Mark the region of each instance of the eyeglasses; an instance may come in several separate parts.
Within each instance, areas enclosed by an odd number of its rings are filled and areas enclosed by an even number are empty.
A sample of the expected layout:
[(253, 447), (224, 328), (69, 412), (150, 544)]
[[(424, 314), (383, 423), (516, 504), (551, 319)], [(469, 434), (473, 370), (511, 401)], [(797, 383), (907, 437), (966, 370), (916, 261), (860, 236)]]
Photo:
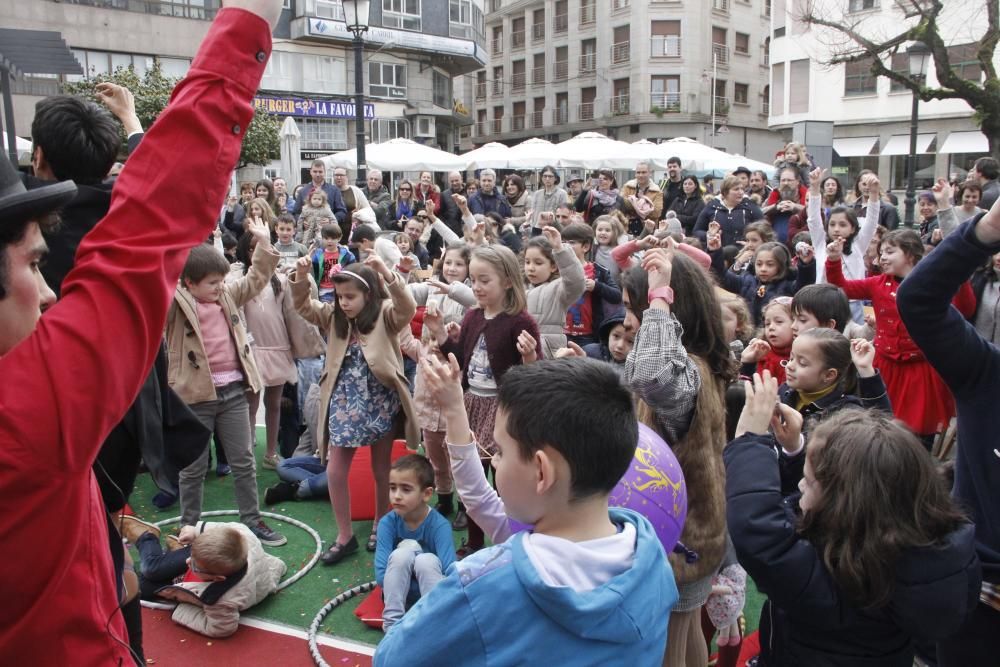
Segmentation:
[(406, 192), (412, 191), (412, 188), (408, 187), (403, 187), (399, 188), (399, 191), (408, 191)]

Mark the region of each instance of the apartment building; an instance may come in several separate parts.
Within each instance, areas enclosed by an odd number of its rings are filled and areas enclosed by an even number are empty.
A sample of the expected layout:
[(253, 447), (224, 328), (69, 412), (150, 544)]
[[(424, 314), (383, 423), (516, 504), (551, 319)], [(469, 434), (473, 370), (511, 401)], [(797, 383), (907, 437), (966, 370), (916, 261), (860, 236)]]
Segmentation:
[(767, 42), (770, 30), (771, 0), (487, 0), (486, 32), (489, 48), (489, 65), (476, 73), (473, 88), (474, 129), (469, 142), (477, 146), (492, 140), (511, 144), (532, 136), (562, 141), (581, 131), (598, 131), (624, 141), (689, 137), (727, 151), (770, 160), (780, 139), (767, 129), (769, 76)]
[[(909, 149), (910, 124), (913, 95), (907, 88), (885, 77), (873, 77), (869, 60), (829, 66), (835, 32), (821, 28), (811, 28), (800, 21), (805, 4), (800, 0), (774, 0), (770, 54), (771, 80), (768, 126), (791, 137), (794, 124), (802, 120), (832, 122), (833, 172), (851, 184), (862, 169), (877, 170), (886, 188), (900, 191), (906, 188), (906, 162)], [(917, 188), (928, 187), (936, 178), (956, 175), (961, 179), (977, 158), (987, 154), (989, 144), (973, 119), (973, 110), (962, 100), (919, 102), (916, 177)], [(987, 23), (968, 13), (977, 3), (946, 3), (938, 25), (947, 46), (951, 67), (967, 80), (981, 82), (984, 74), (975, 54)], [(914, 3), (891, 0), (846, 0), (841, 3), (824, 2), (815, 4), (816, 9), (849, 25), (857, 24), (862, 33), (876, 41), (898, 34), (908, 22), (916, 21), (907, 8)], [(905, 46), (883, 61), (894, 71), (909, 72)], [(933, 58), (927, 68), (927, 86), (938, 86)], [(994, 65), (1000, 68), (1000, 55), (994, 57)], [(985, 3), (978, 3), (980, 11), (985, 12)]]
[[(473, 123), (469, 110), (455, 99), (454, 79), (483, 67), (487, 63), (482, 0), (374, 0), (371, 4), (371, 27), (365, 35), (365, 111), (367, 137), (376, 142), (402, 136), (450, 150), (458, 149), (460, 129)], [(311, 159), (353, 146), (355, 136), (353, 35), (347, 31), (341, 0), (285, 0), (285, 10), (275, 31), (274, 49), (255, 101), (258, 108), (282, 117), (294, 116), (301, 133), (301, 151), (305, 170)], [(167, 76), (183, 77), (220, 4), (220, 0), (35, 0), (0, 3), (0, 24), (10, 28), (59, 31), (89, 75), (131, 66), (140, 74), (158, 62)], [(29, 74), (13, 83), (15, 126), (20, 137), (29, 135), (35, 103), (44, 96), (59, 93), (66, 77)], [(277, 162), (255, 171), (276, 175), (281, 163)]]

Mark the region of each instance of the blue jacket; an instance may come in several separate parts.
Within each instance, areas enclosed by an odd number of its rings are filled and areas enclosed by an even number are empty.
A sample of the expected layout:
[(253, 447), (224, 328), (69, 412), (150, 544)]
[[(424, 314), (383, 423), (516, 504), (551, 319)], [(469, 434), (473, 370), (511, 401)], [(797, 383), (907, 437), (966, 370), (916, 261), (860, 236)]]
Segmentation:
[(468, 205), (470, 212), (474, 215), (484, 215), (491, 212), (499, 214), (501, 218), (505, 219), (512, 216), (511, 208), (504, 195), (495, 188), (492, 194), (488, 195), (480, 189), (468, 199)]
[(455, 564), (430, 594), (424, 596), (382, 640), (373, 659), (376, 666), (413, 665), (483, 666), (488, 665), (603, 665), (658, 666), (662, 664), (669, 614), (679, 595), (662, 547), (650, 523), (635, 512), (614, 508), (609, 511), (613, 522), (634, 524), (638, 535), (632, 568), (592, 591), (579, 593), (568, 587), (551, 587), (542, 582), (523, 547), (524, 533), (518, 533), (505, 543), (479, 552)]
[(897, 294), (897, 307), (908, 332), (952, 392), (957, 406), (959, 447), (956, 456), (953, 495), (969, 515), (976, 527), (977, 552), (982, 563), (984, 579), (1000, 584), (1000, 461), (995, 453), (1000, 447), (1000, 414), (995, 401), (1000, 392), (1000, 350), (983, 339), (950, 303), (959, 286), (1000, 249), (1000, 243), (987, 248), (975, 238), (975, 225), (984, 214), (980, 214), (951, 233), (901, 282)]
[[(313, 269), (313, 277), (318, 287), (322, 278), (323, 266), (324, 248), (320, 247), (313, 250), (311, 258)], [(357, 261), (355, 255), (345, 246), (338, 244), (338, 263), (342, 269)]]
[(765, 284), (758, 279), (753, 271), (748, 270), (742, 273), (737, 273), (725, 269), (723, 252), (721, 248), (709, 253), (712, 261), (711, 268), (723, 288), (728, 291), (740, 295), (748, 305), (754, 325), (759, 327), (764, 325), (762, 313), (765, 306), (778, 296), (794, 296), (798, 290), (816, 282), (816, 262), (800, 263), (798, 268), (789, 268), (784, 278)]
[(981, 571), (975, 555), (972, 524), (964, 524), (947, 536), (944, 545), (906, 550), (897, 562), (895, 588), (886, 607), (866, 611), (852, 604), (835, 583), (815, 546), (796, 532), (796, 516), (789, 500), (781, 496), (778, 461), (770, 435), (745, 434), (731, 442), (724, 451), (728, 528), (741, 565), (769, 600), (760, 614), (761, 663), (767, 667), (911, 667), (914, 654), (913, 637), (932, 642), (955, 634), (978, 603)]

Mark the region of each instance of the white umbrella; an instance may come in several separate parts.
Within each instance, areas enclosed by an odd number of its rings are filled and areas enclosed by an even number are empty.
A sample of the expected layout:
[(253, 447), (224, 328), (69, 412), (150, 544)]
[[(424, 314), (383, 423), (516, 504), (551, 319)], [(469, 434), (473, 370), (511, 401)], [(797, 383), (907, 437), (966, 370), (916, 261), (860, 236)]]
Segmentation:
[(280, 131), (281, 153), (281, 164), (282, 174), (289, 186), (289, 191), (301, 182), (301, 169), (300, 138), (301, 134), (293, 118), (290, 116), (285, 119)]
[[(403, 138), (396, 138), (383, 143), (365, 145), (365, 160), (369, 168), (375, 168), (385, 171), (411, 171), (428, 170), (437, 172), (460, 171), (467, 169), (467, 159), (453, 154)], [(322, 158), (328, 168), (341, 167), (356, 169), (357, 153), (355, 147), (350, 149), (329, 155)]]
[(527, 169), (540, 169), (549, 165), (556, 166), (555, 145), (546, 140), (538, 138), (530, 138), (510, 148), (508, 157), (510, 168)]
[(641, 149), (637, 151), (632, 145), (625, 142), (614, 140), (595, 132), (584, 132), (566, 141), (557, 144), (555, 148), (559, 163), (561, 167), (593, 169), (603, 168), (612, 169), (633, 169), (640, 159)]
[[(32, 142), (28, 140), (15, 136), (17, 157), (19, 164), (29, 164), (31, 159), (32, 151)], [(2, 150), (5, 155), (8, 148), (6, 131), (2, 132)]]
[(731, 157), (728, 153), (687, 138), (675, 138), (656, 145), (659, 157), (664, 164), (671, 157), (679, 157), (684, 170), (701, 171), (709, 168), (704, 166), (706, 161), (714, 159), (721, 160)]
[(703, 162), (703, 171), (731, 172), (738, 167), (745, 167), (752, 171), (761, 170), (765, 172), (769, 179), (773, 179), (776, 171), (774, 165), (747, 158), (737, 154), (725, 154), (721, 156), (710, 157)]
[(468, 163), (469, 168), (481, 169), (484, 168), (496, 168), (503, 169), (509, 167), (511, 147), (495, 142), (490, 142), (478, 148), (461, 155)]

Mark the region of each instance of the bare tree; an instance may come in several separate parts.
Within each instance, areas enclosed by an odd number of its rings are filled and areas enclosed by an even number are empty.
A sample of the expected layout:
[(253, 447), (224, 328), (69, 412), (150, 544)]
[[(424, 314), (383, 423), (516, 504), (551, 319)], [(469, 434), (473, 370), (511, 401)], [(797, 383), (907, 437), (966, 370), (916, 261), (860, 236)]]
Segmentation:
[[(823, 64), (832, 65), (841, 63), (870, 62), (872, 75), (885, 77), (917, 93), (921, 100), (962, 99), (975, 110), (974, 118), (989, 141), (990, 155), (1000, 160), (1000, 83), (994, 63), (994, 55), (1000, 36), (1000, 10), (997, 0), (979, 0), (964, 3), (948, 0), (948, 13), (961, 12), (967, 26), (985, 21), (985, 30), (978, 42), (976, 58), (985, 77), (983, 82), (966, 80), (952, 68), (948, 46), (939, 28), (945, 6), (943, 0), (894, 0), (896, 6), (901, 9), (908, 20), (902, 21), (896, 34), (872, 36), (865, 29), (865, 16), (856, 17), (841, 11), (826, 11), (822, 2), (809, 1), (797, 3), (803, 8), (795, 18), (811, 26), (826, 28), (834, 39), (830, 40), (830, 54)], [(938, 86), (932, 87), (907, 73), (891, 69), (891, 57), (912, 41), (920, 41), (928, 47), (933, 55)]]

